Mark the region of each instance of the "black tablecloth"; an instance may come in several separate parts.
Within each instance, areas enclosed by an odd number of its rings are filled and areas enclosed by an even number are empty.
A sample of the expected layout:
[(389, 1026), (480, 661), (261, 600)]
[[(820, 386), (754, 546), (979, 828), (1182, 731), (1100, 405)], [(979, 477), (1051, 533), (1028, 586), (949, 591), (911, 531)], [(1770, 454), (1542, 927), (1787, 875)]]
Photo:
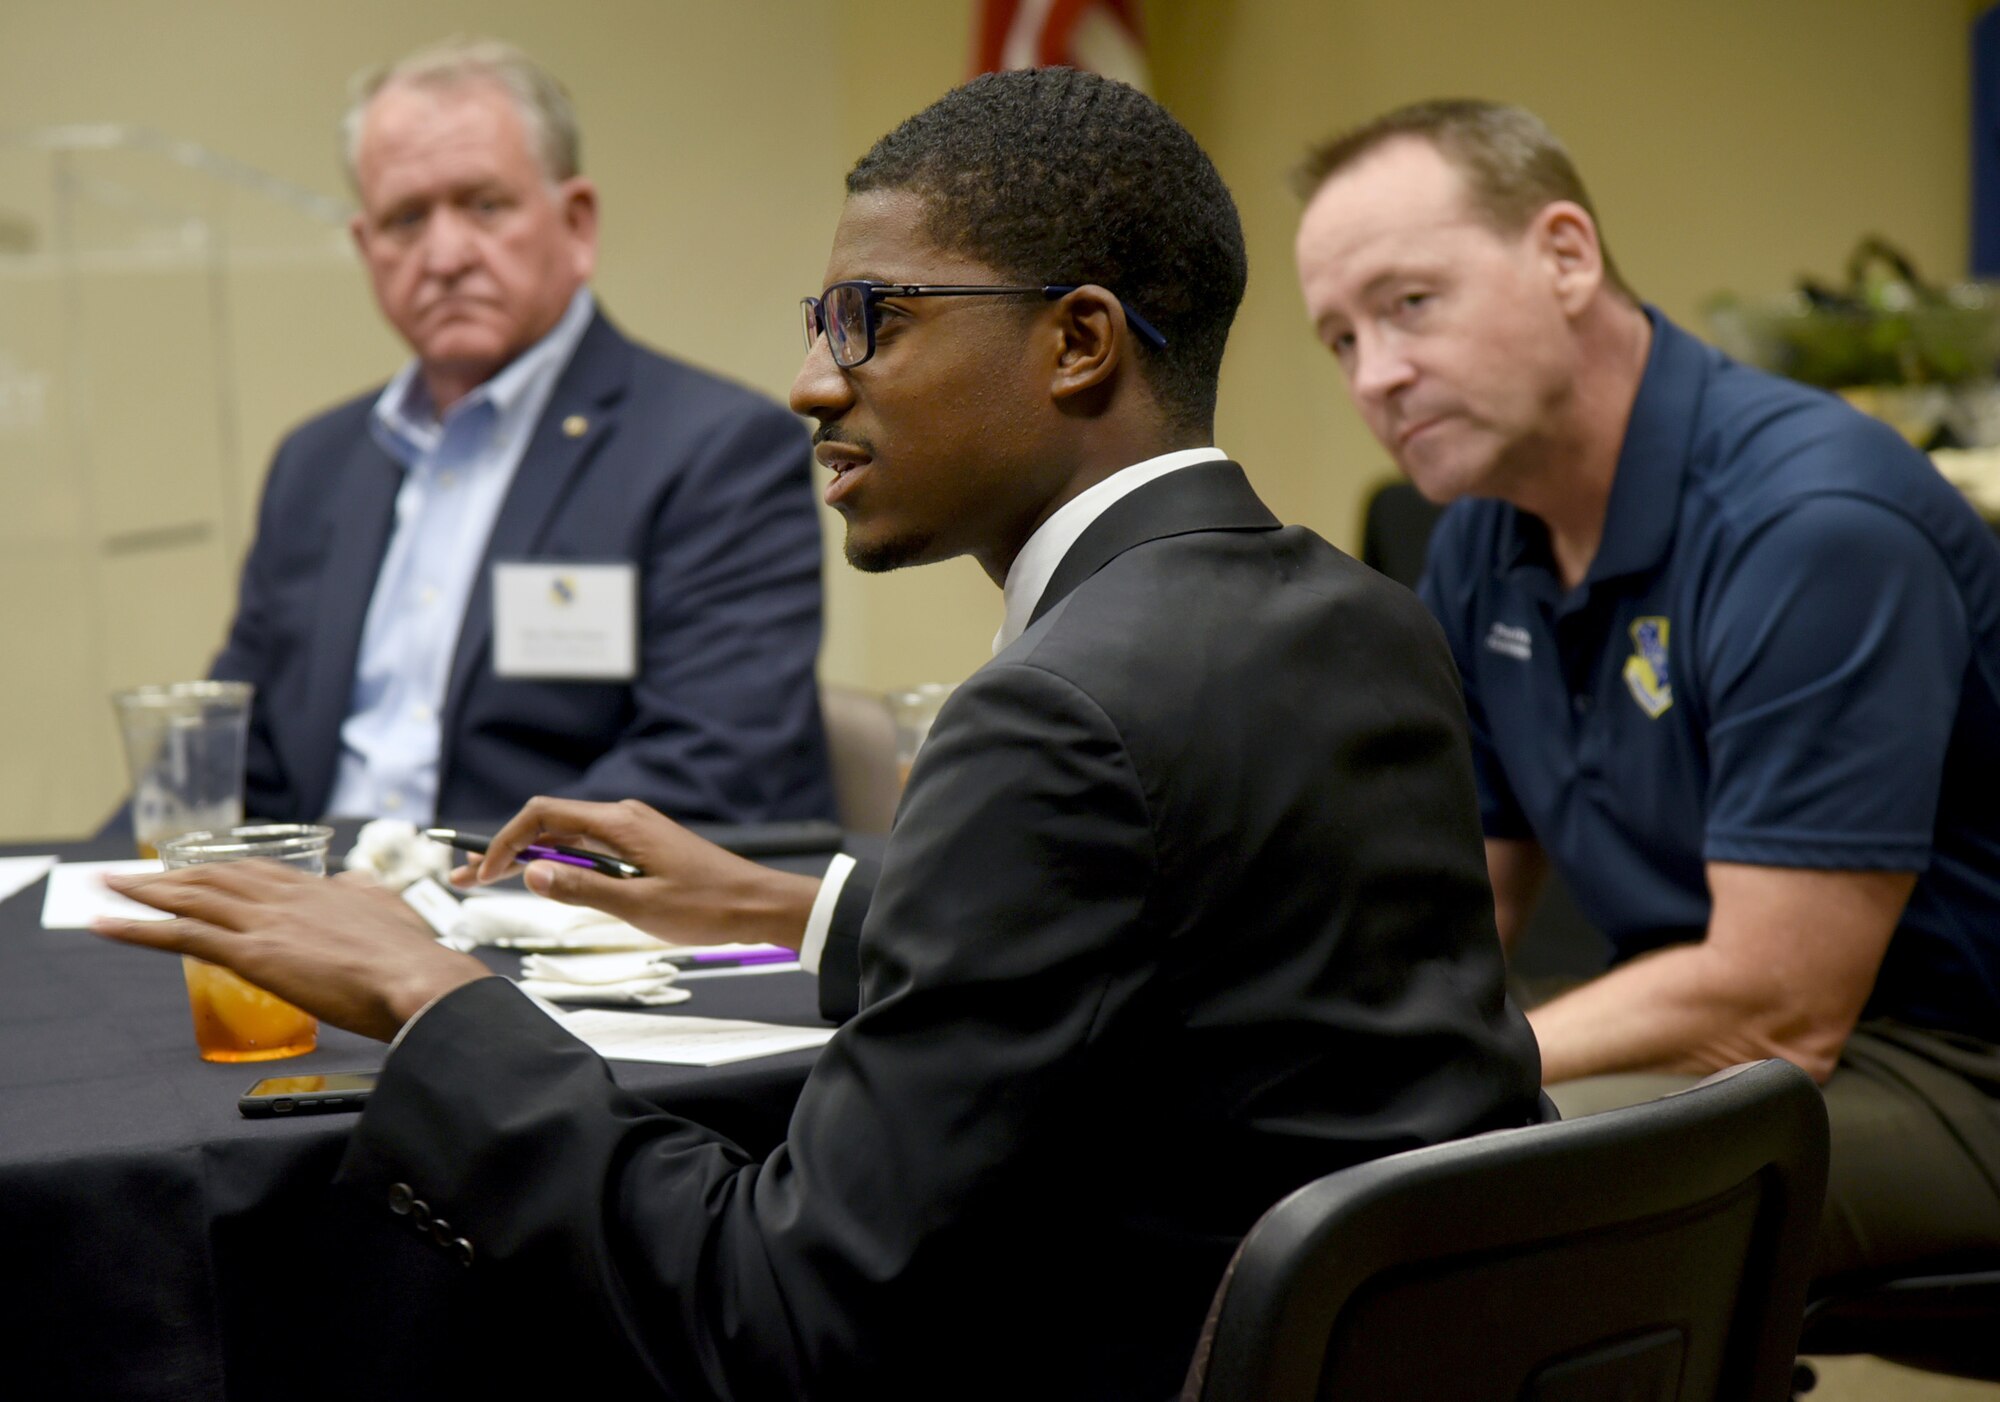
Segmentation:
[[(329, 1186), (353, 1117), (246, 1121), (235, 1100), (260, 1075), (377, 1067), (384, 1047), (323, 1025), (314, 1054), (260, 1065), (211, 1065), (196, 1058), (179, 960), (78, 932), (40, 929), (41, 881), (0, 905), (0, 1396), (22, 1399), (454, 1398), (487, 1388), (490, 1396), (586, 1395), (591, 1369), (507, 1311), (482, 1272), (452, 1265), (378, 1209)], [(759, 1156), (777, 1144), (815, 1053), (797, 1053), (707, 1069), (613, 1062), (619, 1083), (725, 1133)], [(694, 998), (660, 1012), (819, 1025), (814, 979), (798, 972), (691, 982)], [(0, 855), (54, 851), (74, 860), (130, 856), (128, 845), (99, 843), (0, 848)], [(803, 870), (824, 867), (824, 856), (783, 862)]]

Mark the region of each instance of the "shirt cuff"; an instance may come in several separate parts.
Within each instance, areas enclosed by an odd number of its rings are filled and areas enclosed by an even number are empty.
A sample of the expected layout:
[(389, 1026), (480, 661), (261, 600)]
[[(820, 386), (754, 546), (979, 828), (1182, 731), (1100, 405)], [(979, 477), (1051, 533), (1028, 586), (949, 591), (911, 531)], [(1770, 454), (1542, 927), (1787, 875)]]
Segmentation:
[(817, 974), (825, 944), (829, 934), (835, 907), (846, 880), (856, 865), (855, 859), (846, 853), (835, 855), (829, 864), (810, 911), (799, 953), (799, 962), (806, 971)]
[[(435, 996), (408, 1018), (388, 1045), (385, 1057), (394, 1052), (418, 1021), (441, 1001), (466, 985), (462, 984), (446, 990)], [(505, 977), (496, 973), (491, 973), (486, 977)]]

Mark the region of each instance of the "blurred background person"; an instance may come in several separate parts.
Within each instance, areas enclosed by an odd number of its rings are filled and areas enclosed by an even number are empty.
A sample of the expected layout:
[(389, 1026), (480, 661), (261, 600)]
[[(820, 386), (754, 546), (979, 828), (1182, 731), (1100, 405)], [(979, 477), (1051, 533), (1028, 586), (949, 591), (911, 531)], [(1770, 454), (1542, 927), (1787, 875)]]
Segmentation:
[(279, 820), (338, 815), (471, 818), (505, 815), (534, 793), (636, 798), (684, 819), (739, 822), (832, 815), (832, 802), (814, 676), (820, 633), (820, 546), (805, 433), (790, 414), (757, 394), (632, 343), (598, 309), (588, 286), (597, 251), (598, 192), (580, 170), (577, 123), (562, 85), (519, 50), (491, 40), (449, 40), (360, 78), (343, 127), (350, 176), (362, 207), (351, 227), (382, 313), (415, 356), (388, 384), (300, 426), (277, 450), (241, 583), (237, 613), (212, 675), (255, 683), (245, 810)]
[(1364, 421), (1426, 498), (1451, 504), (1432, 537), (1421, 592), (1443, 626), (1464, 682), (1499, 931), (1511, 947), (1551, 859), (1614, 949), (1613, 969), (1531, 1010), (1547, 1083), (1569, 1115), (1650, 1097), (1745, 1059), (1784, 1056), (1824, 1082), (1834, 1138), (1819, 1276), (1897, 1268), (2000, 1247), (2000, 863), (2000, 543), (1940, 474), (1892, 429), (1826, 394), (1734, 363), (1635, 298), (1606, 252), (1588, 196), (1561, 143), (1525, 109), (1447, 100), (1399, 108), (1321, 147), (1300, 172), (1308, 200), (1295, 247), (1307, 311)]

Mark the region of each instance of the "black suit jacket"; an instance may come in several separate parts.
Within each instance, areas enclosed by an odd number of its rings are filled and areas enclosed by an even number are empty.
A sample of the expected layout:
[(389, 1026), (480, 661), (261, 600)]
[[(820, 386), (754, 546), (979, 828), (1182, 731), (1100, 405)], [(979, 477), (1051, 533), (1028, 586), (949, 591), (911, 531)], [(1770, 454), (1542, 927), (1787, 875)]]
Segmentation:
[[(454, 819), (504, 819), (537, 792), (604, 800), (635, 796), (681, 819), (735, 822), (832, 816), (832, 796), (814, 674), (820, 631), (821, 535), (812, 494), (808, 439), (796, 418), (758, 394), (633, 344), (599, 314), (586, 330), (536, 425), (492, 530), (457, 639), (442, 713), (438, 813)], [(270, 818), (307, 821), (323, 814), (332, 789), (365, 616), (390, 536), (402, 470), (374, 441), (367, 424), (377, 392), (360, 397), (298, 428), (279, 449), (266, 482), (256, 538), (243, 569), (237, 616), (211, 674), (257, 685), (247, 760), (246, 810)], [(632, 562), (640, 576), (639, 671), (635, 682), (501, 679), (492, 672), (491, 566), (497, 561)]]
[(864, 879), (847, 890), (831, 950), (857, 956), (861, 1008), (821, 1054), (781, 1148), (759, 1163), (707, 1130), (618, 1092), (594, 1057), (496, 979), (447, 996), (409, 1030), (353, 1140), (342, 1175), (380, 1202), (406, 1183), (492, 1263), (561, 1297), (588, 1301), (601, 1330), (675, 1397), (1167, 1398), (1175, 1392), (1229, 1252), (1258, 1215), (1293, 1187), (1364, 1158), (1537, 1117), (1538, 1056), (1524, 1020), (1505, 1000), (1455, 674), (1436, 627), (1413, 597), (1299, 528), (1279, 528), (1232, 463), (1182, 469), (1129, 495), (1098, 519), (1066, 557), (1025, 635), (957, 689), (918, 759), (869, 902)]

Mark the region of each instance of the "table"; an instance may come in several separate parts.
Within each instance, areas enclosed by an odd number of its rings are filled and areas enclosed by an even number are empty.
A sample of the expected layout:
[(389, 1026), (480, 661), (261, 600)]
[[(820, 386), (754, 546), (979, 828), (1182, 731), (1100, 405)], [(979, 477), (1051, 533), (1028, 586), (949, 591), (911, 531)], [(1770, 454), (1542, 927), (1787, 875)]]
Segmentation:
[[(484, 1273), (452, 1265), (378, 1208), (330, 1186), (353, 1117), (252, 1121), (238, 1116), (235, 1098), (261, 1075), (377, 1067), (383, 1046), (325, 1026), (314, 1054), (262, 1065), (211, 1065), (196, 1058), (178, 958), (40, 926), (41, 881), (0, 905), (0, 1395), (22, 1399), (376, 1399), (591, 1395), (592, 1366), (535, 1335), (536, 1321), (512, 1317)], [(759, 1156), (778, 1143), (816, 1052), (804, 1052), (710, 1069), (613, 1063), (620, 1084), (722, 1132)], [(691, 983), (693, 999), (662, 1011), (820, 1026), (814, 978), (799, 972)], [(0, 848), (0, 856), (52, 851), (70, 860), (127, 857), (128, 843), (98, 842)], [(780, 861), (801, 871), (824, 868), (824, 856)]]

